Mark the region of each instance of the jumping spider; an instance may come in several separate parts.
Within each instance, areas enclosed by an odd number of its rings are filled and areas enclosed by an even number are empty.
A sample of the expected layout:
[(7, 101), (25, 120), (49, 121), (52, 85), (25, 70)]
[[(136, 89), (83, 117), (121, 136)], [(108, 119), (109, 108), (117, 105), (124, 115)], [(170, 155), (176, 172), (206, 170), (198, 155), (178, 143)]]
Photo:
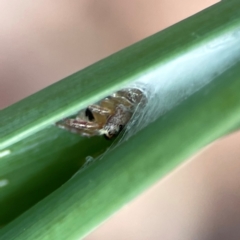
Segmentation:
[(67, 118), (57, 123), (59, 127), (84, 136), (88, 136), (103, 135), (108, 139), (113, 137), (120, 133), (120, 132), (128, 122), (132, 116), (136, 109), (139, 104), (146, 104), (146, 98), (143, 92), (136, 88), (127, 88), (116, 92), (109, 96), (103, 99), (96, 104), (88, 106), (85, 110), (81, 110), (75, 118)]

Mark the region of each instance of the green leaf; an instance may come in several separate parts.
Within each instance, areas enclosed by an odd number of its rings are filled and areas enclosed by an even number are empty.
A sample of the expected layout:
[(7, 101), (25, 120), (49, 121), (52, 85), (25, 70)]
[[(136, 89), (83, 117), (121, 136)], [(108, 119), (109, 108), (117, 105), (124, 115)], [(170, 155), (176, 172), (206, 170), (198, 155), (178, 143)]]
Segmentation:
[[(1, 189), (0, 202), (0, 217), (2, 224), (9, 221), (38, 201), (38, 203), (2, 229), (0, 233), (0, 239), (79, 239), (88, 233), (121, 207), (127, 203), (190, 156), (207, 144), (239, 127), (240, 119), (240, 43), (240, 1), (232, 0), (219, 3), (169, 28), (119, 52), (43, 90), (6, 109), (1, 111), (0, 126), (2, 157), (0, 163), (0, 179), (7, 179), (10, 183)], [(150, 89), (158, 89), (154, 93), (154, 98), (149, 101), (158, 115), (148, 116), (157, 119), (121, 145), (105, 153), (101, 160), (95, 162), (66, 182), (84, 161), (87, 156), (98, 156), (112, 143), (98, 137), (87, 139), (76, 136), (56, 128), (53, 123), (62, 118), (70, 115), (116, 90), (137, 80), (146, 82)], [(46, 198), (40, 201), (46, 194)]]

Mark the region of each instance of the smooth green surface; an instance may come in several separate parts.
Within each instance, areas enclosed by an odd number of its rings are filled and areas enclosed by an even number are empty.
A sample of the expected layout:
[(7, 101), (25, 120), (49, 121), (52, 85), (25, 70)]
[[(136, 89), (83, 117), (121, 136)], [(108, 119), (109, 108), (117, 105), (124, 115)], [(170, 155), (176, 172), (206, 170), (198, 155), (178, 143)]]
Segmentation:
[(4, 225), (26, 210), (38, 201), (46, 196), (65, 182), (81, 167), (85, 160), (86, 156), (91, 156), (96, 157), (105, 150), (112, 143), (99, 137), (88, 139), (79, 138), (79, 136), (64, 131), (60, 131), (54, 125), (17, 143), (11, 146), (12, 153), (0, 159), (0, 182), (6, 179), (10, 183), (5, 187), (0, 188), (0, 226)]
[[(239, 127), (240, 111), (240, 67), (239, 63), (240, 55), (240, 1), (233, 0), (222, 2), (198, 14), (117, 53), (1, 111), (0, 120), (1, 153), (11, 151), (9, 155), (0, 158), (0, 179), (9, 179), (9, 185), (0, 189), (0, 223), (5, 224), (40, 200), (40, 202), (0, 231), (0, 239), (79, 239), (93, 229), (117, 210), (202, 147), (223, 135)], [(167, 101), (158, 103), (157, 108), (164, 104), (165, 114), (122, 145), (106, 153), (101, 161), (97, 161), (88, 168), (61, 186), (81, 165), (88, 155), (97, 156), (112, 143), (100, 138), (87, 139), (76, 136), (56, 128), (53, 123), (61, 118), (71, 114), (117, 89), (140, 78), (149, 77), (154, 72), (154, 84), (162, 84), (163, 77), (169, 87), (163, 86)], [(48, 196), (54, 189), (58, 189)]]

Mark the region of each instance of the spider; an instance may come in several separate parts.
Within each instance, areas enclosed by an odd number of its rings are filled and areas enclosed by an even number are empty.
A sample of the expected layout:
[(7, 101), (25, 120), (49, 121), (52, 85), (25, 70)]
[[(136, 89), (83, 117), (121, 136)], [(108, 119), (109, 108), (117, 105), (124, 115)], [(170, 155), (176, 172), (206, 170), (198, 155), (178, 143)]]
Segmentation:
[(142, 91), (136, 88), (127, 88), (116, 92), (109, 96), (103, 99), (96, 104), (90, 105), (84, 110), (80, 111), (75, 118), (67, 118), (55, 124), (59, 127), (84, 136), (89, 136), (104, 135), (107, 139), (111, 139), (112, 137), (117, 136), (129, 121), (130, 120), (138, 105), (146, 103), (146, 98)]

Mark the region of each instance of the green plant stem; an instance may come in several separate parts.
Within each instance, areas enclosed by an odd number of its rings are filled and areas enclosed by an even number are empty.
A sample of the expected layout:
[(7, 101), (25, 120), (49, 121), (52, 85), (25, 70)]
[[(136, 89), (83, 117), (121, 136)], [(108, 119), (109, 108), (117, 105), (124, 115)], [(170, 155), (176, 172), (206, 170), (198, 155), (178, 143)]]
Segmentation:
[[(236, 0), (220, 2), (204, 11), (134, 45), (127, 48), (25, 99), (1, 112), (0, 123), (1, 148), (3, 152), (8, 150), (12, 153), (0, 159), (0, 176), (9, 179), (14, 176), (8, 187), (2, 188), (3, 203), (1, 209), (5, 208), (9, 198), (14, 205), (14, 194), (20, 193), (22, 203), (27, 198), (32, 198), (29, 194), (35, 187), (35, 193), (50, 180), (53, 174), (55, 183), (45, 194), (51, 194), (41, 201), (43, 194), (35, 199), (18, 213), (38, 202), (38, 203), (9, 224), (0, 231), (0, 239), (34, 240), (61, 239), (79, 239), (95, 228), (116, 211), (201, 148), (227, 133), (239, 128), (240, 110), (240, 53), (240, 11), (240, 2)], [(97, 161), (88, 168), (63, 184), (77, 168), (69, 172), (58, 182), (58, 173), (64, 174), (64, 166), (69, 167), (83, 162), (87, 154), (96, 154), (107, 147), (103, 140), (86, 140), (62, 131), (53, 126), (54, 122), (73, 113), (118, 89), (141, 78), (150, 77), (153, 72), (155, 76), (155, 83), (161, 84), (163, 77), (171, 85), (166, 93), (166, 113), (116, 149), (105, 153), (101, 161)], [(61, 157), (61, 171), (57, 171), (59, 154), (64, 153)], [(23, 187), (32, 185), (26, 192)], [(47, 179), (42, 179), (48, 170)], [(8, 209), (1, 215), (6, 217)], [(91, 145), (90, 153), (86, 148)], [(51, 167), (47, 164), (51, 160)], [(33, 171), (31, 166), (36, 166)]]

